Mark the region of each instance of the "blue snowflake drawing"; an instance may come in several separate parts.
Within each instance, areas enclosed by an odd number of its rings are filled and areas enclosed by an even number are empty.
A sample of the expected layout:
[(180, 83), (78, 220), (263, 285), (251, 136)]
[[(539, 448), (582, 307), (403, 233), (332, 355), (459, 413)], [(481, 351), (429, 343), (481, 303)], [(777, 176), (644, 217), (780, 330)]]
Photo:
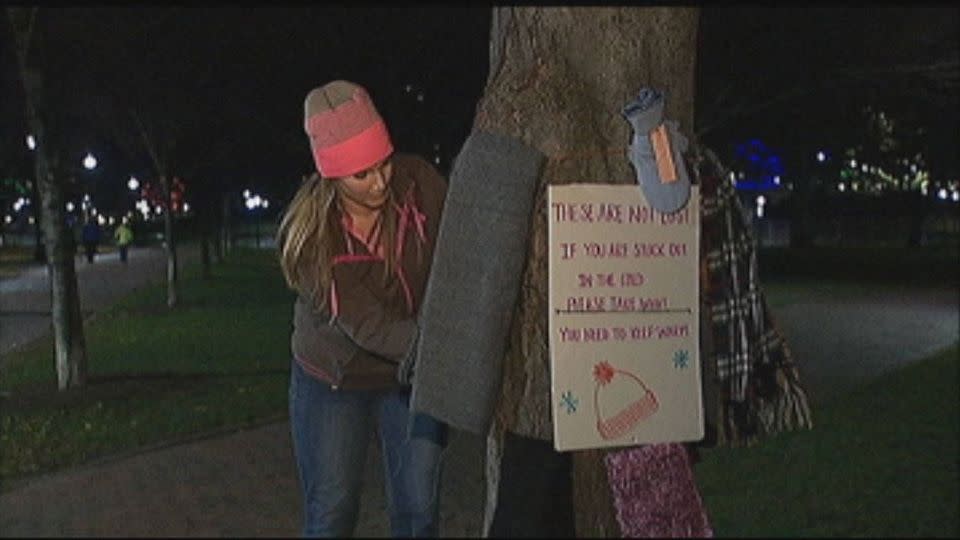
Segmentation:
[(573, 396), (572, 391), (568, 390), (562, 394), (560, 405), (566, 409), (567, 414), (571, 414), (575, 412), (577, 408), (579, 401), (576, 397)]
[(686, 350), (677, 350), (674, 354), (673, 359), (674, 367), (678, 369), (684, 369), (688, 367), (689, 355)]

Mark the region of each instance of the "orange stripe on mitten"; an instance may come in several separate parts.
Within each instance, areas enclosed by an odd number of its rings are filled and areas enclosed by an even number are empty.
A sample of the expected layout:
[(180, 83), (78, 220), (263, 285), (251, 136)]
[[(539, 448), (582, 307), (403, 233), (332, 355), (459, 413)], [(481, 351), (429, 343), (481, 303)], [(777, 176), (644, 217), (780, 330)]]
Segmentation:
[(650, 137), (655, 156), (655, 159), (661, 183), (670, 183), (675, 182), (678, 178), (676, 167), (673, 158), (667, 128), (662, 122), (659, 126), (650, 132)]

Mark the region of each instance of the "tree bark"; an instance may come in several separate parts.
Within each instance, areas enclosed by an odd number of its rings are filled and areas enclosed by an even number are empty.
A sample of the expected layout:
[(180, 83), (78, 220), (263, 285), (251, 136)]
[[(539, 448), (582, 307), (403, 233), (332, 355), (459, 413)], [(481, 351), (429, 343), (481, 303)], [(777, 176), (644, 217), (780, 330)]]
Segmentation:
[(31, 212), (35, 221), (35, 228), (34, 261), (40, 263), (47, 264), (48, 260), (45, 248), (43, 234), (43, 222), (41, 209), (42, 203), (42, 199), (36, 174), (36, 164), (34, 167), (34, 180), (31, 184), (31, 197), (34, 202), (31, 206)]
[(229, 193), (224, 193), (222, 200), (221, 238), (221, 253), (227, 256), (231, 253), (233, 246), (233, 241), (230, 205)]
[(204, 218), (201, 227), (201, 247), (202, 275), (203, 280), (212, 278), (210, 245), (212, 237), (210, 221)]
[[(544, 7), (494, 7), (490, 40), (490, 73), (476, 112), (473, 129), (496, 132), (517, 138), (543, 152), (548, 157), (538, 182), (531, 226), (530, 247), (503, 367), (503, 382), (494, 425), (518, 434), (548, 440), (552, 438), (547, 320), (547, 251), (546, 186), (550, 184), (585, 183), (629, 184), (637, 181), (625, 152), (632, 133), (620, 110), (644, 86), (660, 89), (666, 94), (665, 118), (677, 120), (684, 134), (691, 134), (694, 115), (694, 76), (699, 8)], [(605, 450), (575, 451), (573, 481), (577, 536), (619, 536), (603, 461)], [(496, 474), (488, 478), (487, 493), (496, 493)], [(488, 449), (488, 457), (498, 453)]]
[(73, 253), (73, 243), (65, 221), (63, 174), (55, 175), (53, 157), (56, 150), (55, 137), (47, 135), (49, 106), (44, 101), (42, 73), (29, 63), (31, 45), (39, 50), (41, 40), (31, 35), (35, 30), (34, 22), (37, 8), (9, 8), (8, 14), (10, 28), (15, 40), (19, 71), (23, 85), (27, 123), (37, 142), (35, 153), (35, 176), (40, 198), (40, 225), (43, 231), (48, 273), (51, 286), (51, 315), (54, 338), (55, 366), (59, 391), (86, 384), (87, 366), (85, 340)]
[(178, 301), (177, 278), (177, 258), (176, 241), (174, 231), (174, 222), (171, 192), (171, 181), (167, 174), (161, 174), (160, 178), (166, 210), (164, 215), (165, 244), (167, 256), (167, 304), (169, 308), (175, 307)]
[[(216, 263), (220, 264), (224, 262), (224, 243), (225, 231), (224, 233), (225, 225), (221, 216), (216, 217), (216, 225), (215, 225), (213, 242), (214, 248), (214, 256)], [(212, 207), (210, 212), (214, 212), (218, 209)]]

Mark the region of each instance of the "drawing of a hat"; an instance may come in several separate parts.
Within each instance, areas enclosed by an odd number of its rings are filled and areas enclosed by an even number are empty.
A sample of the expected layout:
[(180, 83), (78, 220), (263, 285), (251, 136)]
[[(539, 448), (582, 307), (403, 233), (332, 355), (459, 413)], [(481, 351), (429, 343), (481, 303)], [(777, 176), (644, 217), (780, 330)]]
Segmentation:
[(601, 362), (594, 367), (594, 377), (597, 383), (595, 390), (595, 409), (597, 417), (597, 429), (602, 438), (607, 439), (619, 438), (632, 429), (640, 422), (649, 417), (657, 411), (659, 406), (655, 394), (635, 375), (626, 371), (614, 369), (608, 362)]

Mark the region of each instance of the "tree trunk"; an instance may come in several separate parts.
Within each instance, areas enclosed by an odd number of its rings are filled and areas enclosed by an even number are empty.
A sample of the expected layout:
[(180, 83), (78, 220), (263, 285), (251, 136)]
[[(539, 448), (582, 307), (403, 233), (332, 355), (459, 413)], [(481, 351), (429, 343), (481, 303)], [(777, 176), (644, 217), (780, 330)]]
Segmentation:
[(46, 264), (48, 260), (43, 239), (43, 222), (41, 209), (42, 203), (42, 199), (36, 174), (36, 166), (35, 164), (34, 180), (31, 184), (31, 197), (34, 202), (31, 206), (31, 212), (35, 221), (35, 228), (34, 261)]
[(203, 280), (212, 278), (210, 247), (212, 232), (211, 234), (212, 225), (211, 220), (205, 217), (201, 217), (201, 247), (202, 275)]
[[(215, 261), (219, 264), (223, 263), (224, 259), (223, 239), (224, 235), (225, 221), (222, 212), (218, 212), (216, 206), (221, 204), (219, 198), (215, 197), (210, 209), (210, 215), (213, 216), (214, 228), (212, 233), (213, 239)], [(225, 195), (218, 196), (226, 199)]]
[[(496, 423), (508, 431), (545, 440), (552, 438), (547, 317), (547, 252), (546, 185), (574, 183), (635, 184), (636, 176), (625, 153), (632, 133), (620, 110), (644, 86), (660, 89), (666, 94), (665, 118), (677, 120), (684, 134), (691, 134), (694, 115), (694, 76), (699, 8), (540, 7), (494, 7), (490, 46), (490, 73), (475, 115), (474, 130), (496, 132), (517, 138), (548, 156), (538, 184), (532, 217), (530, 247), (504, 362), (501, 396), (496, 410)], [(601, 450), (575, 452), (573, 480), (577, 536), (619, 536)], [(496, 479), (488, 479), (487, 492), (496, 493)]]
[(172, 202), (170, 180), (166, 174), (161, 174), (160, 178), (166, 209), (164, 216), (165, 242), (167, 255), (167, 303), (168, 307), (172, 308), (176, 306), (178, 301), (177, 280), (177, 254), (174, 230), (174, 222)]
[(51, 315), (54, 338), (55, 365), (59, 390), (85, 385), (87, 368), (85, 341), (71, 238), (66, 226), (62, 180), (53, 174), (52, 159), (55, 148), (54, 137), (47, 137), (47, 105), (44, 101), (42, 76), (39, 69), (28, 66), (29, 50), (31, 46), (39, 48), (41, 40), (30, 35), (35, 29), (33, 25), (36, 9), (9, 7), (8, 14), (11, 32), (15, 39), (19, 70), (24, 89), (26, 117), (29, 128), (37, 141), (35, 152), (35, 176), (40, 198), (40, 213), (51, 288)]
[(924, 235), (923, 228), (927, 217), (931, 212), (932, 208), (931, 199), (917, 192), (908, 192), (905, 198), (908, 202), (904, 205), (908, 210), (908, 231), (906, 239), (906, 247), (910, 248), (914, 248), (922, 246), (924, 242)]
[(222, 237), (221, 241), (222, 245), (222, 250), (227, 256), (231, 253), (233, 246), (233, 237), (232, 230), (229, 194), (224, 194), (222, 202), (222, 220), (221, 229)]

